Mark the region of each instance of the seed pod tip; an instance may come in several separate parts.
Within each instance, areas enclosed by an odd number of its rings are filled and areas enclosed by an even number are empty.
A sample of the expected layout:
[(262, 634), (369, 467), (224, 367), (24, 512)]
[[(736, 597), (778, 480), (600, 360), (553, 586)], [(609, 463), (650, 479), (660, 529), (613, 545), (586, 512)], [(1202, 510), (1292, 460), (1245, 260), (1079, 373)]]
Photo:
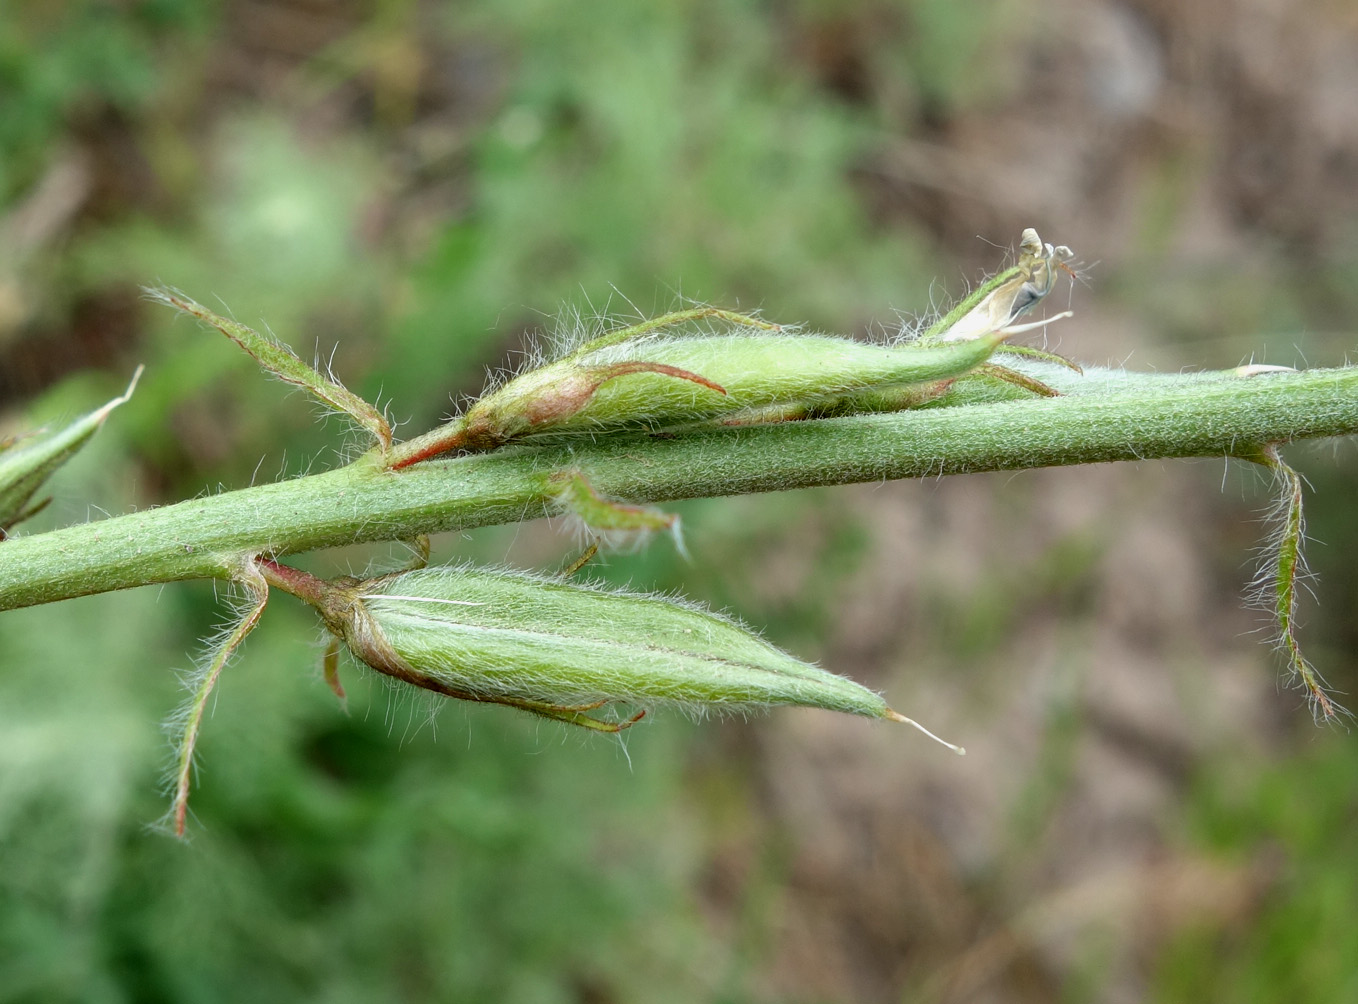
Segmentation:
[(930, 738), (960, 755), (965, 755), (966, 751), (964, 747), (949, 742), (941, 738), (916, 721), (901, 714), (891, 709), (887, 709), (886, 716), (889, 720), (912, 726)]

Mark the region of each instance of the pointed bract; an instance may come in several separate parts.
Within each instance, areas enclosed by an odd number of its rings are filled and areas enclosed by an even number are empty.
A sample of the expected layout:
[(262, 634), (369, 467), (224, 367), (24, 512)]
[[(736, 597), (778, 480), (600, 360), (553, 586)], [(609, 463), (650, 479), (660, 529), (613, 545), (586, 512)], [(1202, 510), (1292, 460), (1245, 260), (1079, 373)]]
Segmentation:
[(288, 346), (245, 325), (217, 314), (175, 290), (149, 287), (145, 292), (150, 298), (196, 318), (212, 326), (234, 342), (268, 371), (283, 381), (302, 388), (333, 410), (346, 415), (371, 435), (384, 453), (391, 445), (392, 435), (390, 425), (379, 410), (335, 380), (302, 361)]
[(0, 451), (0, 541), (8, 530), (43, 507), (47, 501), (32, 502), (33, 497), (57, 469), (74, 455), (93, 436), (113, 410), (130, 399), (143, 369), (139, 366), (125, 392), (98, 409), (70, 423), (59, 431), (37, 435), (29, 442)]

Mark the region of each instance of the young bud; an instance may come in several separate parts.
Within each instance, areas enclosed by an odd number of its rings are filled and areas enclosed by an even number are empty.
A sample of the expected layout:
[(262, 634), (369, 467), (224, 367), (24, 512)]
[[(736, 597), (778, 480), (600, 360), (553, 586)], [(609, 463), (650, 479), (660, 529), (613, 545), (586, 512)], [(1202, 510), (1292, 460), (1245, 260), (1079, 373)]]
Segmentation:
[(265, 564), (265, 576), (317, 606), (329, 626), (360, 660), (382, 673), (435, 692), (462, 699), (505, 704), (586, 727), (614, 731), (637, 719), (612, 724), (584, 714), (613, 703), (646, 709), (670, 705), (698, 715), (709, 712), (745, 714), (778, 705), (798, 705), (905, 722), (879, 695), (849, 680), (799, 660), (770, 645), (738, 623), (692, 605), (656, 596), (612, 591), (524, 573), (469, 568), (434, 568), (399, 573), (372, 580), (297, 584), (295, 570)]
[(657, 531), (672, 533), (677, 550), (685, 555), (679, 516), (652, 507), (632, 505), (608, 499), (598, 493), (583, 472), (577, 469), (567, 469), (547, 475), (543, 478), (546, 491), (552, 498), (551, 513), (565, 515), (587, 538), (609, 550), (637, 550)]

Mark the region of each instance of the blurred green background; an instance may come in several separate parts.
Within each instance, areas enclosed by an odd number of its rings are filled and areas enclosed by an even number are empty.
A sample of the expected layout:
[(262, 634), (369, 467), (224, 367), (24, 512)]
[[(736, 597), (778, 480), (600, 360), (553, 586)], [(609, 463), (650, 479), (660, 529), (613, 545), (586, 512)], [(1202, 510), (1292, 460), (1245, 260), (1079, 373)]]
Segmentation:
[[(224, 615), (224, 597), (197, 583), (104, 596), (0, 615), (0, 1001), (1338, 1001), (1358, 998), (1358, 739), (1313, 726), (1297, 694), (1280, 687), (1263, 616), (1241, 607), (1271, 488), (1240, 465), (1205, 462), (1104, 467), (716, 500), (681, 505), (692, 561), (663, 541), (600, 567), (601, 575), (731, 609), (786, 648), (886, 691), (894, 704), (970, 749), (963, 761), (905, 731), (808, 711), (701, 724), (661, 715), (615, 743), (493, 708), (437, 707), (346, 668), (347, 714), (319, 680), (319, 630), (305, 609), (278, 599), (221, 683), (203, 739), (190, 843), (153, 833), (169, 746), (159, 727), (181, 698), (176, 677)], [(11, 0), (0, 8), (0, 434), (92, 409), (147, 364), (139, 391), (54, 485), (56, 502), (24, 533), (335, 464), (352, 444), (225, 341), (142, 301), (138, 286), (163, 281), (273, 331), (421, 432), (566, 311), (635, 317), (693, 298), (847, 334), (888, 330), (959, 293), (1030, 226), (1095, 263), (1050, 343), (1082, 361), (1174, 370), (1267, 363), (1338, 365), (1358, 344), (1358, 15), (1343, 2), (960, 2), (956, 0), (594, 3), (307, 0)], [(1346, 441), (1290, 450), (1305, 473), (1319, 603), (1306, 603), (1303, 642), (1339, 691), (1358, 686), (1358, 455)], [(437, 539), (434, 555), (553, 568), (572, 548), (558, 528), (534, 524)], [(395, 549), (359, 549), (307, 559), (327, 572), (398, 560)]]

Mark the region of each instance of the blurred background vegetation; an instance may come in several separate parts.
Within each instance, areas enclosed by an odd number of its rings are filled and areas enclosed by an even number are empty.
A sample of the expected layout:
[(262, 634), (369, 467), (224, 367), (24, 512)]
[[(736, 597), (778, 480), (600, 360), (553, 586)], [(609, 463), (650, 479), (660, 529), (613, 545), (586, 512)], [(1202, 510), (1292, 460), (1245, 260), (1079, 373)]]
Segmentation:
[[(618, 744), (493, 708), (434, 707), (346, 668), (347, 715), (319, 680), (315, 619), (280, 598), (223, 680), (203, 740), (191, 843), (151, 833), (168, 746), (158, 726), (180, 699), (176, 675), (223, 616), (222, 598), (204, 584), (133, 591), (0, 615), (0, 1001), (1296, 1001), (1358, 1000), (1358, 740), (1313, 726), (1241, 600), (1271, 489), (1253, 470), (1206, 462), (1130, 465), (685, 503), (689, 563), (666, 542), (600, 567), (601, 575), (730, 608), (784, 647), (866, 682), (971, 752), (962, 761), (908, 732), (794, 710), (752, 722), (649, 721)], [(227, 343), (140, 300), (138, 285), (164, 281), (271, 329), (421, 432), (566, 311), (651, 314), (691, 297), (836, 332), (870, 334), (956, 295), (1029, 226), (1096, 262), (1052, 344), (1082, 361), (1170, 369), (1269, 363), (1337, 365), (1358, 345), (1358, 14), (1339, 1), (851, 0), (434, 3), (415, 0), (11, 0), (0, 8), (0, 434), (88, 410), (117, 392), (140, 361), (149, 368), (137, 395), (58, 480), (55, 503), (26, 532), (335, 464), (345, 439)], [(1358, 456), (1343, 442), (1289, 451), (1314, 486), (1308, 502), (1320, 602), (1305, 609), (1304, 642), (1339, 691), (1358, 686)], [(434, 555), (553, 568), (572, 548), (556, 527), (534, 524), (437, 539)], [(307, 559), (319, 571), (397, 560), (393, 550), (359, 549)]]

